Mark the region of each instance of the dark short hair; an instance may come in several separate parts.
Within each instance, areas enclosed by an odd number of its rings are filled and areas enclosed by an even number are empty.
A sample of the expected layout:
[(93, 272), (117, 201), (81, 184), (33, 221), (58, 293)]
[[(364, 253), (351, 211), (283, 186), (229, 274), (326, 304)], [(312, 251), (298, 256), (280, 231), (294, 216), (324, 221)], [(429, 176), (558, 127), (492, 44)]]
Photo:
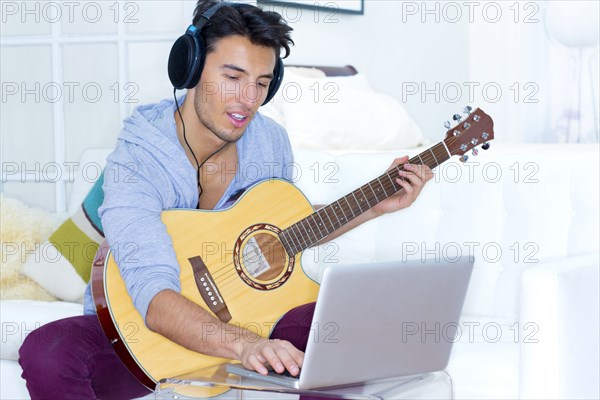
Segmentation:
[[(258, 7), (249, 4), (231, 3), (236, 6), (224, 6), (218, 9), (212, 17), (207, 21), (202, 30), (202, 34), (208, 54), (213, 50), (215, 42), (222, 38), (234, 35), (239, 35), (247, 38), (252, 44), (273, 48), (279, 57), (282, 49), (286, 51), (282, 58), (286, 58), (290, 53), (290, 44), (295, 44), (289, 34), (293, 30), (277, 12), (265, 11)], [(212, 0), (199, 0), (194, 11), (193, 25), (197, 25), (202, 13), (221, 1)]]

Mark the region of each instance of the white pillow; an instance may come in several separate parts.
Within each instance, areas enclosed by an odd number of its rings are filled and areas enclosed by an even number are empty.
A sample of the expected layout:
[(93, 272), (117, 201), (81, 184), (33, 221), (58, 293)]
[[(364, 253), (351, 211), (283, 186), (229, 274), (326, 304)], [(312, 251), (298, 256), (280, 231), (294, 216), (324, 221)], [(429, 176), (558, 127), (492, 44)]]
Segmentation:
[(283, 101), (282, 88), (287, 87), (285, 86), (295, 79), (293, 78), (299, 76), (312, 79), (316, 79), (325, 78), (326, 76), (325, 72), (319, 69), (310, 67), (284, 67), (284, 77), (280, 89), (269, 103), (260, 108), (260, 113), (271, 118), (276, 122), (285, 127), (285, 122), (283, 114)]
[(290, 73), (280, 89), (283, 102), (281, 109), (284, 125), (288, 132), (292, 145), (296, 149), (347, 150), (347, 149), (378, 150), (403, 149), (419, 146), (423, 141), (422, 132), (403, 107), (396, 99), (388, 95), (374, 92), (363, 74), (346, 77), (330, 77), (311, 79)]

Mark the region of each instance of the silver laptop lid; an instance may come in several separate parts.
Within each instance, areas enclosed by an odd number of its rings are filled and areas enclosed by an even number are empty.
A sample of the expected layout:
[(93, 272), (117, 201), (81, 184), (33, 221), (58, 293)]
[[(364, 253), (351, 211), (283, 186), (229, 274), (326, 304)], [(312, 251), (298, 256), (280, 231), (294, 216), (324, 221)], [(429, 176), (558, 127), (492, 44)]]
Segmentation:
[(397, 376), (410, 375), (441, 370), (447, 366), (474, 262), (472, 258), (464, 257), (455, 262), (415, 261), (405, 263), (392, 262), (330, 267), (325, 270), (321, 284), (299, 384), (301, 388), (316, 388), (342, 385)]

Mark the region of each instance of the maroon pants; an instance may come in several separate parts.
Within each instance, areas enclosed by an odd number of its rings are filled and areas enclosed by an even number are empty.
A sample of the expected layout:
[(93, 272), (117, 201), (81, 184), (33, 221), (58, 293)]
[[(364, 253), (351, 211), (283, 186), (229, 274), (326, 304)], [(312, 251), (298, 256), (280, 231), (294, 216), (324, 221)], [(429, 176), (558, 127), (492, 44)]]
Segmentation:
[[(130, 399), (147, 395), (150, 391), (133, 376), (120, 360), (103, 332), (96, 315), (87, 315), (68, 318), (46, 324), (28, 335), (19, 352), (19, 362), (23, 370), (22, 376), (26, 381), (28, 391), (33, 399), (74, 399), (78, 400), (89, 399)], [(309, 303), (289, 311), (278, 323), (271, 334), (271, 338), (288, 340), (301, 350), (305, 351), (315, 303)], [(302, 400), (310, 400), (306, 396)]]

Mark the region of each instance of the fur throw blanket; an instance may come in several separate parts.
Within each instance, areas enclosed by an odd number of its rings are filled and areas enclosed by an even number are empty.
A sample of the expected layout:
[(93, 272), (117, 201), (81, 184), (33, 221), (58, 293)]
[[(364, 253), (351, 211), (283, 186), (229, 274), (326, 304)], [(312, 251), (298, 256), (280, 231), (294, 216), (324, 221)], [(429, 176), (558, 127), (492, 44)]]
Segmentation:
[(60, 224), (59, 219), (46, 211), (30, 207), (18, 200), (0, 195), (0, 240), (1, 244), (0, 277), (0, 299), (22, 299), (45, 300), (57, 300), (39, 285), (21, 273), (21, 267), (28, 256), (35, 256), (32, 252), (36, 247), (42, 245)]

